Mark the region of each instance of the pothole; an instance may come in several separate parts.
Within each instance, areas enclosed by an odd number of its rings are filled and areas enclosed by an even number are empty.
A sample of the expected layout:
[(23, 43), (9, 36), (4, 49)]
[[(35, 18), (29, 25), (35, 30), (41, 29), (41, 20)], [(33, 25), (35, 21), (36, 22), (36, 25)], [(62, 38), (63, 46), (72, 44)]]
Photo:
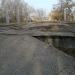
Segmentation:
[[(42, 36), (32, 36), (40, 40), (41, 41), (42, 41), (48, 44), (48, 45), (52, 45), (59, 50), (60, 50), (66, 53), (67, 54), (71, 55), (71, 56), (75, 57), (75, 48), (68, 48), (66, 45), (65, 43), (65, 48), (62, 41), (64, 40), (60, 39), (62, 40), (59, 44), (58, 46), (58, 42), (57, 43), (53, 42), (55, 41), (54, 39), (56, 39), (54, 37)], [(66, 43), (66, 41), (63, 42)], [(57, 40), (56, 41), (58, 41), (58, 38)], [(66, 38), (67, 38), (67, 37), (66, 36)], [(70, 42), (70, 41), (69, 40), (69, 42)], [(72, 42), (71, 41), (71, 43), (72, 43)], [(68, 44), (67, 43), (67, 45), (68, 45)]]

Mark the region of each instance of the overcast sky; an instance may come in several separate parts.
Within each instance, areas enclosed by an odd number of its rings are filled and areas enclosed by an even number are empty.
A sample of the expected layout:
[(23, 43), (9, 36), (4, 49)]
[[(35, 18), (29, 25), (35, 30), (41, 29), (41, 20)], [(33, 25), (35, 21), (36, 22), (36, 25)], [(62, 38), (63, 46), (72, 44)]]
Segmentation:
[(25, 0), (27, 3), (36, 9), (42, 8), (46, 10), (48, 12), (52, 10), (50, 9), (52, 9), (54, 4), (57, 4), (58, 0)]

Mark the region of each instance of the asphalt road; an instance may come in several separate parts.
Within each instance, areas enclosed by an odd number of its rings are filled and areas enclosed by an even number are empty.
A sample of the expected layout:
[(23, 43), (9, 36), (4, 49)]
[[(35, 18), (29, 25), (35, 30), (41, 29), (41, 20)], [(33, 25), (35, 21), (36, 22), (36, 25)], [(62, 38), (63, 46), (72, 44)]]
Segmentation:
[(26, 35), (1, 35), (0, 33), (0, 75), (75, 75), (75, 60), (74, 58), (70, 56), (65, 54), (65, 53), (59, 51), (55, 48), (53, 46), (49, 46), (43, 42), (42, 42), (39, 40), (33, 37)]

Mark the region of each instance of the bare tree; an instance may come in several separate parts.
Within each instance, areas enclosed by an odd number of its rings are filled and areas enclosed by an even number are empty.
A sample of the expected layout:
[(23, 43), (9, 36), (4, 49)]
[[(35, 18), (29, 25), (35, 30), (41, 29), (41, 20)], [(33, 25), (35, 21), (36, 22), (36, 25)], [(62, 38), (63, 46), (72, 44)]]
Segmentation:
[(23, 0), (1, 0), (1, 6), (3, 13), (3, 17), (7, 18), (6, 19), (6, 22), (7, 24), (11, 22), (10, 21), (14, 15), (15, 19), (16, 17), (16, 22), (19, 23), (21, 22), (21, 17), (27, 17), (28, 15), (28, 6), (27, 8), (28, 4), (23, 2)]
[(37, 18), (41, 21), (44, 19), (45, 15), (46, 15), (44, 10), (42, 9), (37, 9), (36, 12)]
[(31, 13), (35, 12), (34, 11), (34, 8), (30, 6), (26, 3), (24, 3), (23, 6), (22, 14), (25, 19), (25, 21), (28, 21), (30, 18)]
[(3, 14), (4, 17), (5, 15), (6, 20), (7, 25), (10, 21), (10, 18), (9, 13), (10, 15), (10, 11), (11, 7), (10, 9), (11, 1), (12, 0), (2, 0), (1, 3)]
[(19, 25), (19, 23), (25, 21), (23, 20), (27, 21), (30, 17), (31, 12), (32, 13), (34, 9), (30, 6), (23, 0), (0, 0), (1, 1), (0, 12), (1, 10), (0, 15), (2, 12), (2, 17), (3, 17), (6, 19), (6, 23), (9, 24), (11, 22), (17, 22)]
[(61, 7), (61, 11), (63, 15), (63, 20), (68, 21), (70, 21), (70, 17), (72, 14), (71, 15), (72, 11), (72, 5), (71, 7), (72, 3), (72, 0), (59, 0)]
[[(53, 12), (55, 13), (51, 15), (53, 16), (51, 17), (56, 18), (61, 21), (71, 21), (73, 16), (72, 11), (72, 2), (73, 4), (72, 0), (59, 0), (59, 2), (55, 8), (54, 10), (53, 8), (52, 14)], [(56, 11), (57, 11), (57, 12), (56, 13)], [(57, 14), (57, 15), (56, 16), (56, 14)]]
[(27, 21), (29, 17), (30, 13), (32, 13), (32, 8), (24, 1), (23, 3), (23, 0), (14, 0), (13, 4), (14, 10), (14, 11), (16, 15), (15, 14), (17, 21), (17, 23), (21, 23), (19, 22), (26, 20)]

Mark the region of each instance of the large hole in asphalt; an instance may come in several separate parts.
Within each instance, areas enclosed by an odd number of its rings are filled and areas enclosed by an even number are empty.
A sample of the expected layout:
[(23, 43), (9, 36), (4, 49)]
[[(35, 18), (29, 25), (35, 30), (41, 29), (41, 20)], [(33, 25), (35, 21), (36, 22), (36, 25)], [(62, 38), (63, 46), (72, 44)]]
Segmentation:
[[(53, 46), (59, 50), (60, 50), (66, 53), (67, 54), (72, 56), (75, 57), (75, 48), (69, 48), (59, 47), (61, 46), (57, 47), (55, 46), (52, 41), (54, 40), (52, 40), (48, 39), (52, 37), (44, 36), (32, 36), (36, 38), (36, 39), (40, 39), (39, 40), (44, 42), (50, 45), (52, 44)], [(62, 42), (61, 41), (61, 43), (62, 43)]]

